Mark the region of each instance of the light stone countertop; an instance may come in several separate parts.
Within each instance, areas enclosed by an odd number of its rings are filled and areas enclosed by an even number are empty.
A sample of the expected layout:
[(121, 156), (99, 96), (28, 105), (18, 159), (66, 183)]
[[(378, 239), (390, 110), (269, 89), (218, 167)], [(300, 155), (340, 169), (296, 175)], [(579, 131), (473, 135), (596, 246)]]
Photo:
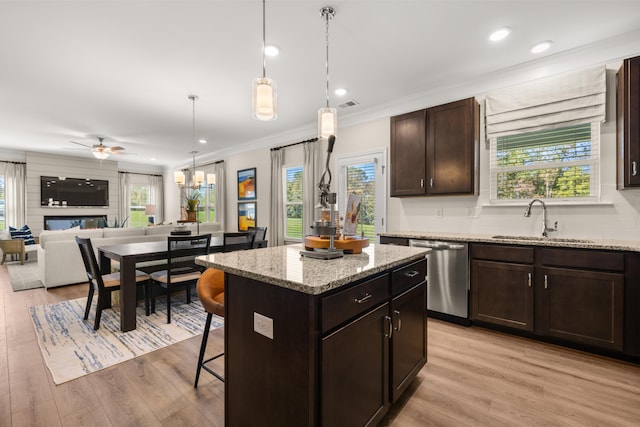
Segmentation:
[(640, 252), (640, 241), (624, 240), (566, 238), (551, 236), (547, 238), (532, 236), (528, 236), (506, 235), (502, 233), (487, 234), (416, 231), (397, 231), (380, 233), (379, 236), (427, 240), (455, 241), (460, 242), (494, 243), (518, 245), (527, 245), (551, 247), (559, 247), (621, 251)]
[(216, 268), (235, 275), (252, 279), (313, 295), (317, 295), (378, 273), (425, 257), (432, 250), (424, 248), (371, 244), (359, 254), (348, 254), (341, 258), (326, 260), (301, 257), (300, 252), (304, 247), (300, 244), (279, 246), (243, 251), (237, 251), (225, 253), (216, 253), (196, 258), (196, 264)]

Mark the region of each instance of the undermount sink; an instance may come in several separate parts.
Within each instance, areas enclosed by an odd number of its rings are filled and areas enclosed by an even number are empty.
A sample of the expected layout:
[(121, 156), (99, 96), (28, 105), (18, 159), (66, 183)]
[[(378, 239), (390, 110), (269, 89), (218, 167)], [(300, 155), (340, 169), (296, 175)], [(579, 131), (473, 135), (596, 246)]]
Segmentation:
[(521, 240), (528, 241), (551, 242), (578, 243), (595, 243), (591, 240), (584, 239), (564, 238), (543, 237), (533, 236), (518, 236), (500, 235), (496, 235), (491, 237), (494, 239), (505, 240)]

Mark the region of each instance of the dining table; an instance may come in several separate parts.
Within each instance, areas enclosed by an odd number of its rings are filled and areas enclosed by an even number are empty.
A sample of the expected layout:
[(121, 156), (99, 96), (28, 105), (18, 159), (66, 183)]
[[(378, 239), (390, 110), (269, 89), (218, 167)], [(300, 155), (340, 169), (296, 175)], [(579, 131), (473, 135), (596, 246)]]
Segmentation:
[[(143, 262), (164, 260), (168, 258), (168, 240), (161, 240), (100, 246), (97, 248), (99, 255), (100, 271), (105, 272), (111, 272), (111, 260), (119, 262), (120, 278), (120, 296), (119, 300), (120, 310), (120, 327), (123, 332), (134, 330), (136, 326), (136, 310), (137, 302), (135, 273), (137, 264)], [(210, 245), (209, 253), (222, 252), (223, 248), (223, 236), (212, 236)], [(254, 248), (267, 247), (267, 239), (254, 242)], [(227, 245), (227, 250), (233, 250), (235, 245)], [(110, 301), (106, 301), (104, 309), (110, 307)], [(194, 255), (201, 249), (194, 248)], [(238, 250), (243, 246), (238, 244)]]

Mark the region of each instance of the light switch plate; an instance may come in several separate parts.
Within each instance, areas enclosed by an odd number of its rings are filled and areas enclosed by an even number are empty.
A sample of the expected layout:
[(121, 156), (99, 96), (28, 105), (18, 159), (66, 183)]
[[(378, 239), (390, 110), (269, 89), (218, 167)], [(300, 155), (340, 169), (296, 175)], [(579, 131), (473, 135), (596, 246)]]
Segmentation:
[(265, 316), (261, 314), (254, 312), (254, 331), (268, 338), (273, 340), (273, 319)]

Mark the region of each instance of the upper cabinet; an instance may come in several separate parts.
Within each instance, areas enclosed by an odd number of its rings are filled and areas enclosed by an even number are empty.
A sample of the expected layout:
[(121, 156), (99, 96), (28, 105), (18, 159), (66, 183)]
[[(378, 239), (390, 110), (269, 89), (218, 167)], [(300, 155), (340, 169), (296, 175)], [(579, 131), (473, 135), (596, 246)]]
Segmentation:
[(398, 116), (391, 117), (391, 197), (403, 196), (468, 195), (478, 194), (478, 166), (480, 116), (479, 105), (474, 97)]
[(617, 185), (618, 189), (640, 187), (640, 56), (624, 60), (617, 74), (617, 107), (616, 111), (617, 127)]

